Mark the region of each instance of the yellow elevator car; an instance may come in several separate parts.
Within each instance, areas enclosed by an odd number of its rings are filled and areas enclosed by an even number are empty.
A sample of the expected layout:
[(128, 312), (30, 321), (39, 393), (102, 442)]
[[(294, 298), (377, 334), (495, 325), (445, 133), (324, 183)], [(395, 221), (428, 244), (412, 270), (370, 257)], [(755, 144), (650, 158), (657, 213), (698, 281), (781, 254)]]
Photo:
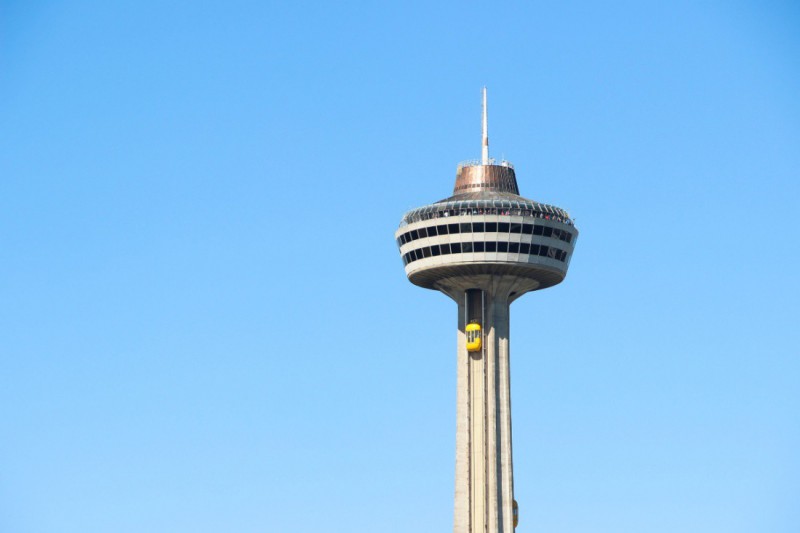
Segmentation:
[(466, 325), (466, 334), (467, 348), (468, 352), (479, 352), (481, 349), (481, 340), (482, 336), (481, 331), (481, 326), (477, 322), (473, 322)]

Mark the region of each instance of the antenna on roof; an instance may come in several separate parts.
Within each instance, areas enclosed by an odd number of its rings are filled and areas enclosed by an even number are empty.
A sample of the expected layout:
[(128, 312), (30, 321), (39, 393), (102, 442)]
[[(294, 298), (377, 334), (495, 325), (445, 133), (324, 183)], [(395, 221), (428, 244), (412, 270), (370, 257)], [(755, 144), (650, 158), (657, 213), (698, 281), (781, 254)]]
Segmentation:
[(481, 160), (483, 165), (489, 165), (488, 133), (488, 119), (487, 96), (487, 90), (484, 85), (482, 92), (482, 156)]

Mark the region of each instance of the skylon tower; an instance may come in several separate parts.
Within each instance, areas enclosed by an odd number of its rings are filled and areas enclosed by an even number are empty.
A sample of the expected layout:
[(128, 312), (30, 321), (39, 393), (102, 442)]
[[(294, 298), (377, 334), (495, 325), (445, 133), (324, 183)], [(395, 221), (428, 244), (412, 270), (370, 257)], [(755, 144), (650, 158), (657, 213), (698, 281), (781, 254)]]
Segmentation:
[(452, 298), (458, 305), (457, 378), (457, 422), (454, 533), (512, 533), (517, 524), (519, 511), (514, 496), (512, 450), (509, 329), (510, 304), (525, 293), (550, 287), (565, 279), (578, 234), (572, 220), (566, 210), (520, 197), (514, 167), (509, 161), (497, 161), (489, 157), (486, 91), (484, 87), (482, 121), (482, 158), (458, 164), (452, 197), (406, 212), (395, 235), (409, 281), (419, 286), (440, 291)]

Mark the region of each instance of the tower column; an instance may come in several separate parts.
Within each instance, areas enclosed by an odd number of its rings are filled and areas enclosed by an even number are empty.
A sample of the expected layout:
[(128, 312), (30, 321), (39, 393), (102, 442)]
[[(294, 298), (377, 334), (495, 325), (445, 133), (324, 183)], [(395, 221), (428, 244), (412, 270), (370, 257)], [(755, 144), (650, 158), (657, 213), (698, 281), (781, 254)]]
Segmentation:
[[(511, 451), (511, 428), (509, 354), (509, 312), (508, 291), (470, 289), (455, 295), (459, 308), (457, 402), (456, 475), (454, 521), (454, 533), (513, 533), (513, 485)], [(465, 326), (473, 320), (481, 324), (483, 337), (481, 352), (467, 352)]]

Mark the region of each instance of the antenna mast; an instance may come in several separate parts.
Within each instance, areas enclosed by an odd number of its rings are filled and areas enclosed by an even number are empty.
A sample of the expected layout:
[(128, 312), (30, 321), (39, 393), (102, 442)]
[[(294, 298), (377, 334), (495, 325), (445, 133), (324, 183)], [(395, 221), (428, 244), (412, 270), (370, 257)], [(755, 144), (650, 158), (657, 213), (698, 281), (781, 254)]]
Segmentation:
[(482, 91), (482, 158), (481, 156), (482, 165), (489, 165), (488, 133), (488, 119), (487, 96), (487, 90), (485, 86)]

